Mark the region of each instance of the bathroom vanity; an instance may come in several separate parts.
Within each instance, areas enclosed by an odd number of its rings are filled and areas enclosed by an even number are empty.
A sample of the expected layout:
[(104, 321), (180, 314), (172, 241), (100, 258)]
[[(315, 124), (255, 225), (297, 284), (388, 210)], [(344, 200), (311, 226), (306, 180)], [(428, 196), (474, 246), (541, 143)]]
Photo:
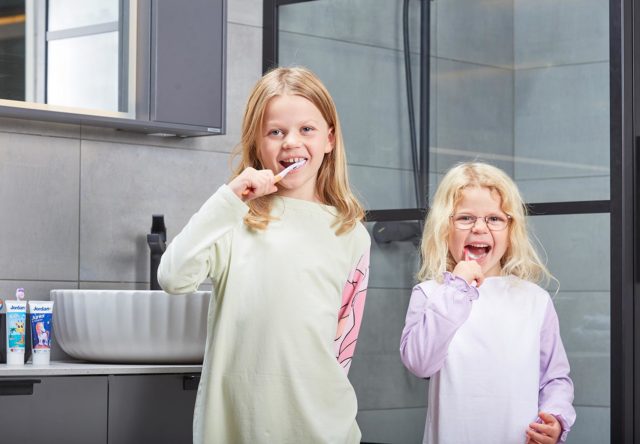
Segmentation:
[(166, 443), (192, 443), (192, 423), (195, 400), (201, 369), (201, 365), (130, 365), (98, 364), (71, 362), (53, 362), (48, 367), (35, 367), (29, 364), (22, 367), (11, 367), (0, 363), (0, 411), (5, 412), (0, 417), (0, 442), (32, 443), (45, 442), (113, 444)]

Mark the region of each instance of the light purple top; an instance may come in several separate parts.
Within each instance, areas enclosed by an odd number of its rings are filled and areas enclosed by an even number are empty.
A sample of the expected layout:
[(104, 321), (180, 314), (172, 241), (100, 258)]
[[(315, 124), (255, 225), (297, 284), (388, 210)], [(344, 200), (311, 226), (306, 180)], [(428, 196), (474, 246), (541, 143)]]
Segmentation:
[[(577, 416), (573, 407), (573, 384), (569, 376), (570, 368), (560, 335), (558, 318), (550, 297), (540, 287), (512, 276), (487, 279), (479, 289), (468, 285), (466, 280), (446, 272), (443, 285), (430, 281), (417, 285), (413, 290), (400, 343), (401, 362), (417, 377), (427, 378), (437, 374), (437, 390), (441, 391), (446, 383), (457, 388), (464, 387), (464, 383), (458, 385), (454, 376), (459, 376), (456, 369), (446, 369), (448, 373), (442, 381), (440, 371), (451, 364), (480, 368), (477, 361), (465, 363), (464, 344), (456, 343), (456, 358), (448, 363), (449, 348), (457, 333), (470, 317), (479, 297), (485, 298), (482, 314), (490, 313), (494, 315), (490, 321), (474, 318), (472, 323), (476, 326), (485, 321), (487, 329), (470, 330), (475, 336), (462, 336), (466, 340), (487, 332), (488, 339), (492, 341), (489, 330), (498, 322), (510, 323), (515, 318), (507, 319), (501, 314), (509, 315), (515, 313), (527, 322), (536, 324), (533, 328), (523, 329), (539, 336), (539, 347), (531, 346), (532, 352), (539, 353), (539, 384), (537, 388), (538, 410), (553, 414), (563, 426), (560, 442), (564, 442)], [(520, 344), (516, 342), (506, 342), (507, 349), (500, 347), (493, 350), (489, 347), (482, 352), (481, 358), (488, 362), (487, 369), (491, 369), (491, 361), (504, 367), (504, 355), (522, 354), (523, 350), (508, 350), (509, 344)], [(499, 326), (501, 337), (508, 336), (503, 332), (512, 332), (515, 339), (519, 336), (522, 323), (518, 321), (507, 327)], [(498, 305), (500, 300), (514, 303), (504, 310)], [(503, 382), (496, 376), (488, 382), (498, 387)], [(440, 396), (433, 398), (430, 403), (440, 404), (442, 400)], [(505, 299), (494, 299), (493, 293), (482, 294), (490, 290)], [(522, 423), (522, 436), (529, 423)], [(477, 344), (473, 343), (474, 353), (478, 356)], [(445, 414), (446, 409), (438, 414), (436, 420)], [(455, 390), (445, 386), (445, 388), (455, 394)], [(517, 307), (523, 300), (522, 311)], [(428, 439), (425, 431), (425, 442), (432, 442)], [(443, 425), (439, 433), (445, 433)], [(494, 306), (487, 305), (489, 299)], [(429, 405), (429, 409), (440, 407)], [(531, 305), (531, 300), (539, 301)], [(447, 412), (453, 416), (456, 412)]]

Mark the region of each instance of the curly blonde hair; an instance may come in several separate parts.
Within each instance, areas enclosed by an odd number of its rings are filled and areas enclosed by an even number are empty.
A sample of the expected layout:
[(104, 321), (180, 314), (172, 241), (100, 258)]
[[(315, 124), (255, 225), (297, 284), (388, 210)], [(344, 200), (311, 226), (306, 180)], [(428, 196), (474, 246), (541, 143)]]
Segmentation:
[[(303, 67), (280, 67), (272, 70), (263, 76), (254, 87), (249, 97), (243, 118), (241, 142), (234, 151), (234, 157), (241, 158), (231, 178), (235, 178), (246, 168), (264, 169), (258, 153), (258, 143), (261, 133), (266, 108), (272, 98), (283, 95), (297, 95), (309, 100), (318, 108), (334, 135), (334, 148), (326, 154), (319, 170), (316, 185), (317, 194), (323, 203), (337, 208), (336, 234), (341, 234), (349, 231), (364, 218), (364, 209), (351, 191), (347, 175), (347, 164), (343, 138), (335, 104), (328, 91), (319, 79), (309, 70)], [(257, 230), (265, 229), (273, 218), (270, 213), (274, 195), (266, 195), (247, 202), (250, 209), (245, 219), (245, 225)]]
[(456, 263), (449, 250), (448, 237), (451, 227), (450, 217), (461, 200), (463, 191), (468, 188), (477, 187), (487, 188), (501, 197), (501, 210), (511, 216), (509, 227), (508, 245), (504, 255), (501, 259), (501, 275), (513, 275), (532, 282), (555, 280), (539, 257), (528, 235), (527, 222), (527, 212), (524, 202), (516, 185), (508, 175), (498, 168), (482, 162), (469, 162), (457, 165), (448, 171), (437, 188), (430, 210), (425, 222), (421, 247), (422, 264), (417, 276), (418, 280), (434, 279), (441, 281), (443, 272), (452, 271)]

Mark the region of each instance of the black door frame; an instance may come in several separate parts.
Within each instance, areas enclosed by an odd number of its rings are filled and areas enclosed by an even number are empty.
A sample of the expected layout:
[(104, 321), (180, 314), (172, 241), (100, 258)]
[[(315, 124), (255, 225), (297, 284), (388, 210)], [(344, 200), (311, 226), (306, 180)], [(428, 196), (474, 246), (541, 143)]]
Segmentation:
[(635, 302), (640, 275), (638, 268), (638, 258), (640, 236), (636, 227), (639, 193), (635, 192), (638, 170), (635, 142), (640, 128), (634, 115), (639, 99), (636, 85), (640, 85), (638, 64), (640, 60), (635, 36), (640, 30), (640, 17), (633, 7), (633, 0), (610, 0), (610, 78), (611, 122), (611, 335), (611, 431), (612, 443), (640, 443), (640, 396), (635, 369), (637, 361), (640, 357), (638, 335), (640, 330), (634, 326), (636, 319), (640, 319), (639, 306)]
[[(635, 221), (640, 220), (640, 192), (636, 193), (636, 182), (640, 182), (640, 156), (634, 155), (640, 148), (640, 112), (634, 112), (640, 102), (640, 70), (640, 8), (633, 8), (633, 0), (609, 0), (610, 96), (610, 200), (526, 203), (531, 215), (554, 215), (610, 213), (610, 229), (611, 327), (610, 364), (611, 444), (626, 443), (640, 444), (640, 384), (636, 384), (636, 368), (640, 369), (640, 325), (635, 329), (635, 319), (640, 320), (640, 304), (635, 304), (636, 293), (640, 295), (640, 226), (636, 227)], [(263, 0), (263, 73), (278, 65), (278, 6), (316, 0)], [(367, 210), (367, 221), (389, 221), (422, 220), (427, 212), (426, 208)], [(429, 121), (426, 107), (421, 107), (420, 127), (422, 140), (428, 140)], [(429, 82), (428, 55), (421, 51), (421, 59), (426, 58), (428, 63), (421, 63), (421, 92)], [(422, 163), (420, 174), (428, 174), (428, 163)], [(425, 12), (423, 7), (422, 26), (430, 22), (424, 22)], [(428, 152), (428, 147), (422, 147), (421, 152)], [(430, 47), (422, 42), (421, 48)], [(428, 97), (420, 102), (428, 103)]]

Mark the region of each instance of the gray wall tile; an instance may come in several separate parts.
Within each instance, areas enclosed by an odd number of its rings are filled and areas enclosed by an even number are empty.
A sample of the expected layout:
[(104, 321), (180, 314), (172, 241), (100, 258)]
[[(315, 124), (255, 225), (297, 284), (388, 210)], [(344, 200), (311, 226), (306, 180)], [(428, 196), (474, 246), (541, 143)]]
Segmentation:
[(263, 0), (244, 0), (240, 1), (234, 0), (229, 0), (227, 3), (228, 12), (227, 17), (228, 22), (231, 23), (241, 24), (261, 27), (263, 19)]
[[(351, 0), (347, 2), (339, 0), (321, 0), (307, 3), (294, 4), (280, 7), (279, 24), (281, 31), (342, 41), (383, 48), (403, 50), (403, 35), (402, 26), (403, 20), (402, 1), (374, 0)], [(410, 2), (409, 17), (410, 43), (411, 51), (418, 53), (420, 46), (420, 2)], [(432, 23), (436, 22), (434, 13)]]
[(422, 407), (426, 406), (426, 381), (415, 377), (406, 370), (400, 360), (399, 352), (388, 354), (367, 354), (356, 352), (349, 374), (350, 380), (357, 395), (359, 410), (385, 409), (396, 408)]
[(579, 407), (576, 408), (577, 416), (577, 420), (568, 436), (566, 444), (601, 444), (610, 442), (611, 424), (611, 412), (610, 408), (596, 407)]
[(147, 147), (118, 145), (102, 142), (85, 141), (82, 148), (81, 221), (80, 279), (85, 281), (148, 282), (149, 256), (146, 235), (150, 230), (152, 214), (164, 214), (169, 240), (176, 235), (200, 206), (229, 176), (228, 155), (195, 151), (165, 149), (160, 151)]
[[(610, 200), (610, 178), (608, 174), (604, 175), (594, 175), (596, 174), (585, 177), (573, 177), (546, 179), (521, 179), (516, 181), (525, 201), (531, 203), (556, 201), (554, 202), (589, 200)], [(525, 165), (516, 166), (517, 169), (524, 169)]]
[(78, 276), (78, 245), (79, 141), (75, 139), (36, 136), (11, 133), (0, 133), (0, 220), (3, 253), (0, 257), (0, 279), (76, 280)]
[(436, 143), (438, 154), (435, 166), (438, 172), (446, 171), (457, 162), (482, 158), (484, 154), (490, 159), (497, 156), (496, 164), (511, 172), (509, 161), (500, 161), (504, 158), (509, 159), (513, 154), (513, 75), (511, 70), (438, 59), (437, 64), (437, 109), (436, 113), (437, 137)]
[[(367, 227), (372, 238), (371, 251), (370, 270), (369, 287), (392, 289), (406, 289), (405, 293), (409, 294), (410, 290), (416, 282), (414, 276), (418, 269), (419, 265), (419, 246), (414, 245), (411, 241), (397, 241), (386, 243), (378, 243), (373, 230), (386, 229), (392, 229), (395, 227), (389, 223), (367, 223)], [(420, 228), (415, 221), (416, 230)], [(407, 224), (411, 222), (401, 222)]]
[(597, 176), (608, 175), (609, 169), (610, 118), (609, 113), (609, 63), (598, 63), (516, 71), (515, 79), (515, 156), (530, 159), (527, 163), (515, 163), (515, 179), (531, 179)]
[(437, 15), (437, 53), (439, 57), (481, 64), (511, 68), (513, 64), (514, 20), (514, 0), (454, 0), (438, 2)]
[(610, 371), (611, 363), (609, 354), (585, 353), (568, 353), (569, 362), (571, 367), (571, 371), (570, 376), (574, 384), (575, 399), (574, 400), (574, 406), (609, 407), (611, 398), (610, 389)]
[[(536, 246), (542, 259), (548, 258), (548, 268), (560, 283), (560, 291), (585, 291), (608, 292), (610, 288), (610, 265), (609, 214), (588, 214), (586, 215), (549, 216), (534, 216), (529, 218), (530, 225), (533, 235), (537, 236), (541, 244)], [(556, 283), (551, 283), (550, 287), (552, 294), (557, 287)]]
[(426, 415), (426, 408), (402, 408), (398, 409), (366, 410), (359, 411), (356, 419), (362, 432), (362, 442), (369, 442), (395, 444), (417, 444), (422, 442)]
[(386, 168), (363, 167), (350, 164), (349, 169), (350, 182), (365, 208), (370, 209), (415, 208), (415, 197), (413, 181), (413, 172), (406, 170), (401, 170)]
[(608, 292), (572, 291), (561, 291), (552, 298), (559, 317), (561, 334), (565, 348), (571, 353), (594, 354), (609, 354), (611, 346), (610, 293)]
[(514, 0), (515, 58), (516, 68), (536, 67), (604, 61), (609, 59), (609, 3), (598, 0), (566, 0), (562, 1), (540, 0), (534, 2), (523, 0)]
[(370, 286), (367, 292), (364, 317), (358, 339), (357, 350), (357, 356), (382, 354), (389, 355), (396, 355), (399, 360), (399, 346), (410, 296), (410, 290), (405, 289), (393, 290), (373, 288)]

